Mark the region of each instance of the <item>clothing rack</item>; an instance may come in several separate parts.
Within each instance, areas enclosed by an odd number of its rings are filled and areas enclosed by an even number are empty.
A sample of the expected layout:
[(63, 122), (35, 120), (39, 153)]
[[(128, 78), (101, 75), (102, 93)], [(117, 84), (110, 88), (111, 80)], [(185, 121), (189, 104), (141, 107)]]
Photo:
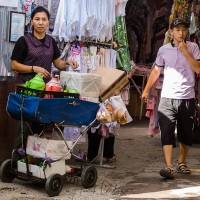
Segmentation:
[(81, 40), (80, 42), (86, 43), (90, 43), (98, 45), (102, 45), (105, 46), (103, 45), (108, 46), (112, 46), (110, 47), (111, 49), (113, 44), (111, 43), (101, 42), (86, 40)]
[(112, 43), (100, 42), (92, 40), (82, 40), (78, 41), (80, 40), (77, 40), (70, 42), (71, 45), (76, 44), (80, 44), (78, 45), (82, 44), (82, 46), (88, 46), (88, 43), (92, 44), (90, 45), (98, 46), (102, 46), (107, 47), (111, 49), (112, 49), (113, 45)]

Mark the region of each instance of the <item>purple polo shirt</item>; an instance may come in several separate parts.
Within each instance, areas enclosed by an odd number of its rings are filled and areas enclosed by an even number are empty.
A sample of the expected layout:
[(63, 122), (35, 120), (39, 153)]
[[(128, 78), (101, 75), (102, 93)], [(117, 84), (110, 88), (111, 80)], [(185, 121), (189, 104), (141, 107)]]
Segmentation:
[[(195, 84), (195, 73), (191, 68), (188, 62), (183, 54), (178, 50), (177, 46), (173, 47), (170, 43), (160, 47), (160, 48), (157, 55), (156, 61), (155, 61), (157, 66), (164, 67), (164, 78), (162, 90), (161, 95), (161, 97), (163, 97), (175, 99), (188, 99), (195, 98), (194, 86)], [(196, 60), (200, 60), (200, 54), (199, 49), (197, 44), (192, 42), (186, 42), (187, 47), (189, 52)]]

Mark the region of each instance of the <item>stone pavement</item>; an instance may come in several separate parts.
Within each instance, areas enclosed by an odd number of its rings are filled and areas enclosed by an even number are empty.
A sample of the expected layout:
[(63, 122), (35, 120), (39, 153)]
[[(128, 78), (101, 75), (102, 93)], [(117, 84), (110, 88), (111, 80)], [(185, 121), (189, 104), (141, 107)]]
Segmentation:
[[(184, 199), (200, 199), (200, 146), (199, 144), (195, 144), (191, 147), (186, 161), (188, 166), (192, 171), (192, 175), (181, 175), (175, 170), (174, 174), (176, 179), (171, 180), (167, 180), (161, 177), (159, 174), (160, 169), (165, 166), (163, 156), (162, 149), (160, 145), (160, 135), (158, 135), (151, 137), (147, 135), (147, 131), (148, 121), (137, 121), (130, 124), (123, 128), (123, 133), (118, 137), (121, 139), (123, 138), (127, 140), (132, 138), (133, 143), (132, 150), (129, 150), (134, 154), (131, 161), (136, 163), (132, 165), (132, 174), (135, 170), (135, 174), (126, 177), (126, 183), (120, 186), (120, 199)], [(178, 154), (178, 147), (174, 148), (173, 163), (175, 168), (177, 162)]]
[[(98, 172), (98, 179), (95, 187), (90, 189), (84, 189), (79, 181), (74, 183), (66, 182), (59, 196), (50, 198), (46, 193), (43, 185), (39, 183), (27, 182), (19, 180), (14, 180), (13, 183), (4, 183), (0, 182), (0, 200), (29, 200), (44, 200), (48, 199), (63, 200), (125, 200), (132, 199), (136, 200), (143, 199), (147, 200), (158, 199), (166, 200), (171, 199), (175, 200), (182, 199), (188, 200), (191, 199), (200, 199), (200, 144), (194, 144), (190, 149), (187, 160), (188, 167), (190, 167), (192, 171), (192, 175), (182, 175), (175, 171), (175, 179), (171, 180), (166, 180), (159, 175), (160, 169), (165, 166), (164, 163), (162, 149), (160, 143), (160, 135), (158, 135), (151, 137), (147, 134), (148, 124), (148, 120), (139, 121), (135, 120), (133, 122), (122, 127), (119, 134), (116, 138), (115, 147), (115, 151), (117, 158), (117, 162), (106, 165), (117, 167), (114, 169), (96, 167)], [(173, 164), (176, 165), (178, 153), (178, 147), (174, 148)], [(77, 149), (81, 148), (84, 152), (87, 148), (86, 142), (85, 144), (77, 145)], [(96, 165), (100, 164), (98, 159)]]

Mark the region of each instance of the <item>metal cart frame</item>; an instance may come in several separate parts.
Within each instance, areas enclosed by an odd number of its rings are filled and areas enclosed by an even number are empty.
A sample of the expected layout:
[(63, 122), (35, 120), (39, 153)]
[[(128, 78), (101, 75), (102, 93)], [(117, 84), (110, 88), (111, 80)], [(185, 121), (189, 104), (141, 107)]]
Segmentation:
[[(29, 163), (28, 156), (26, 152), (26, 148), (22, 146), (24, 163), (22, 165), (26, 166), (26, 172), (19, 171), (17, 164), (20, 161), (15, 159), (17, 153), (19, 153), (19, 148), (18, 150), (14, 149), (12, 154), (12, 158), (4, 161), (0, 168), (0, 177), (2, 182), (10, 183), (16, 178), (27, 180), (45, 182), (45, 189), (48, 195), (53, 197), (59, 195), (62, 189), (64, 180), (72, 177), (76, 178), (81, 177), (81, 182), (84, 188), (89, 188), (93, 187), (96, 183), (97, 179), (97, 171), (95, 166), (86, 163), (86, 160), (79, 157), (72, 152), (74, 147), (82, 136), (96, 123), (96, 115), (97, 110), (93, 114), (95, 117), (89, 116), (90, 120), (90, 124), (85, 124), (85, 128), (80, 132), (80, 135), (71, 147), (69, 147), (65, 140), (64, 136), (60, 128), (61, 126), (65, 126), (66, 124), (65, 120), (60, 120), (59, 119), (60, 123), (58, 123), (58, 117), (52, 116), (52, 120), (49, 121), (49, 116), (42, 116), (41, 113), (45, 110), (37, 110), (36, 114), (37, 115), (31, 116), (33, 115), (28, 116), (25, 112), (30, 102), (26, 103), (30, 100), (33, 100), (33, 103), (37, 99), (39, 103), (36, 107), (38, 108), (44, 99), (40, 97), (32, 97), (21, 94), (11, 93), (8, 100), (7, 110), (10, 116), (15, 119), (21, 120), (22, 128), (22, 145), (23, 143), (23, 121), (36, 122), (39, 118), (41, 121), (41, 123), (52, 124), (59, 132), (62, 138), (65, 142), (66, 146), (68, 150), (66, 155), (62, 156), (58, 159), (44, 160), (42, 166), (37, 166), (35, 167), (44, 173), (42, 179), (41, 177), (33, 176), (33, 172), (31, 170), (32, 165)], [(52, 167), (55, 163), (59, 161), (64, 159), (68, 154), (72, 155), (81, 160), (81, 167), (75, 168), (73, 173), (66, 172), (65, 174), (60, 174), (59, 171), (51, 174), (47, 178), (45, 171)], [(65, 106), (73, 108), (77, 108), (77, 105), (85, 104), (85, 101), (73, 98), (54, 98), (53, 103), (58, 101), (65, 102)], [(47, 102), (52, 101), (52, 99), (46, 99), (41, 107)], [(98, 106), (91, 102), (93, 104), (94, 110), (98, 108)], [(61, 119), (63, 116), (63, 111), (65, 115), (66, 112), (62, 110)], [(78, 122), (78, 125), (82, 124), (82, 122)], [(17, 101), (17, 107), (15, 106)], [(13, 105), (9, 105), (13, 103)]]

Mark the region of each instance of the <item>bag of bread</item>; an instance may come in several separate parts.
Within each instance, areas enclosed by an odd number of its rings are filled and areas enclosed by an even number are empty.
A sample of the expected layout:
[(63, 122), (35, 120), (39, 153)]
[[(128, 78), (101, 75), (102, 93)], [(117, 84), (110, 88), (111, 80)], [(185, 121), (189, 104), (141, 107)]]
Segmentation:
[(110, 98), (110, 102), (112, 105), (114, 111), (113, 112), (113, 116), (119, 124), (124, 124), (128, 123), (132, 121), (132, 119), (129, 113), (128, 112), (126, 107), (120, 95), (115, 96), (111, 97)]
[(114, 113), (114, 109), (112, 105), (112, 104), (109, 99), (106, 99), (104, 102), (106, 108), (110, 114), (111, 116), (111, 122), (113, 122), (117, 121), (115, 118)]
[(102, 103), (96, 115), (96, 119), (101, 123), (103, 124), (109, 122), (113, 121), (111, 120), (111, 116), (104, 103)]

